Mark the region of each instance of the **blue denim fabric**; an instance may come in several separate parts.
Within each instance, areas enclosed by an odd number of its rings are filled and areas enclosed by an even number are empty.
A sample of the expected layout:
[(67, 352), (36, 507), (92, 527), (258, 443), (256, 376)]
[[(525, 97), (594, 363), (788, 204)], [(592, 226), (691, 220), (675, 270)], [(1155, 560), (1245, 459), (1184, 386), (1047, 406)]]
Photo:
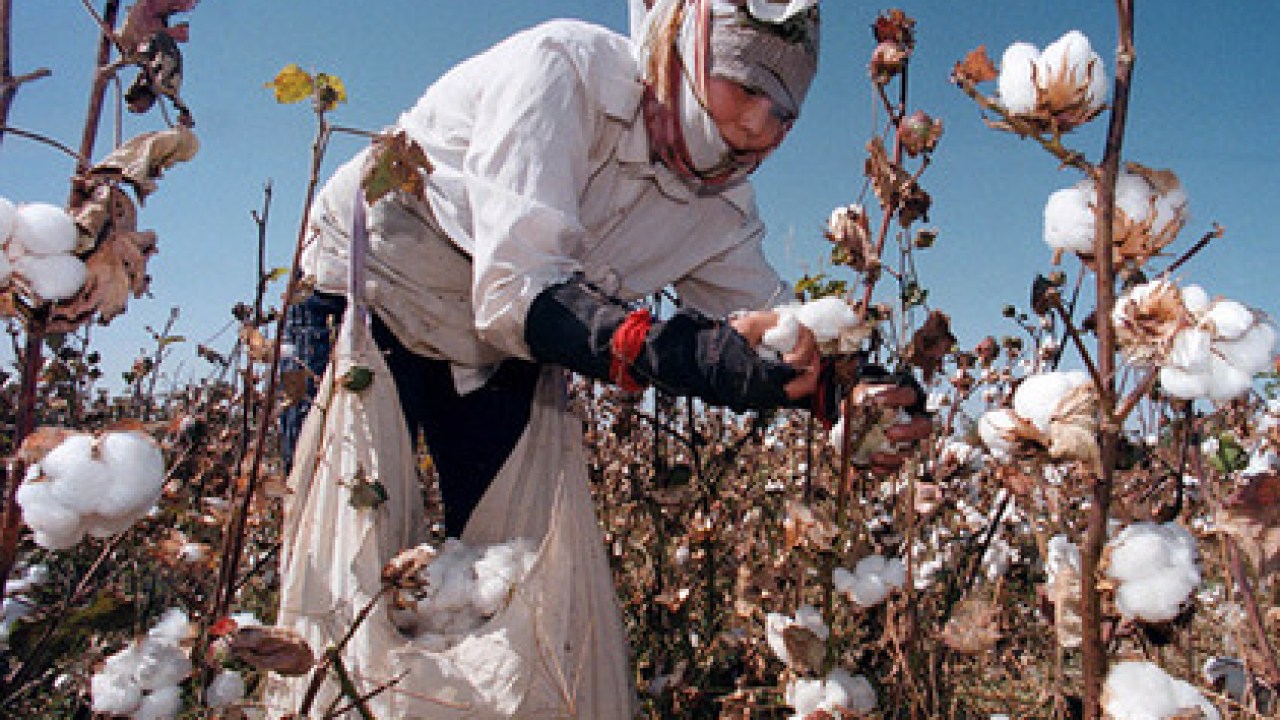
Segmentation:
[(303, 302), (289, 307), (286, 312), (286, 320), (283, 332), (283, 343), (294, 350), (280, 361), (282, 373), (297, 370), (305, 366), (312, 373), (308, 380), (306, 398), (284, 410), (279, 418), (281, 434), (280, 444), (286, 472), (292, 467), (293, 457), (301, 427), (317, 391), (317, 383), (324, 373), (331, 354), (333, 341), (346, 307), (345, 296), (316, 293)]
[[(483, 387), (463, 395), (458, 395), (449, 362), (420, 356), (404, 347), (375, 313), (372, 324), (373, 339), (383, 353), (397, 389), (399, 401), (414, 445), (422, 436), (435, 464), (443, 503), (446, 535), (460, 537), (469, 517), (520, 438), (529, 420), (533, 395), (540, 372), (537, 364), (517, 359), (506, 359)], [(322, 376), (332, 349), (332, 340), (347, 302), (340, 296), (317, 294), (289, 310), (283, 340), (294, 345), (294, 352), (284, 365), (285, 369), (307, 366), (317, 379)], [(288, 409), (281, 417), (282, 449), (290, 466), (301, 426), (311, 402), (302, 402)], [(314, 383), (308, 383), (309, 398), (315, 395)]]

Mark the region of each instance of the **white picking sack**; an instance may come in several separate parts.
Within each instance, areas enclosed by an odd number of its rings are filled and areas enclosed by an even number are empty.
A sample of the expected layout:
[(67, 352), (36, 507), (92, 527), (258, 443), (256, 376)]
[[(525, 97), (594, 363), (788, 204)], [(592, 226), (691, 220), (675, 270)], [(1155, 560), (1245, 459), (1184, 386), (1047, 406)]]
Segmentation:
[[(384, 598), (356, 631), (341, 656), (361, 695), (386, 687), (367, 700), (367, 707), (380, 719), (580, 718), (594, 720), (628, 720), (636, 714), (629, 655), (612, 578), (590, 494), (580, 421), (566, 410), (563, 370), (547, 367), (539, 380), (528, 427), (471, 517), (462, 540), (472, 547), (527, 538), (538, 554), (505, 607), (473, 631), (423, 643), (401, 634), (391, 622)], [(329, 367), (300, 436), (290, 477), (282, 539), (279, 626), (299, 630), (318, 656), (345, 636), (358, 613), (379, 593), (381, 568), (396, 554), (421, 542), (424, 519), (413, 453), (390, 373), (371, 337), (367, 319), (353, 302), (344, 317)], [(311, 679), (272, 676), (265, 697), (272, 717), (298, 711)], [(352, 489), (362, 482), (380, 482), (388, 498), (374, 508), (351, 503)], [(311, 707), (312, 716), (321, 717), (334, 702), (346, 706), (331, 672)], [(372, 385), (358, 392), (344, 388), (339, 380), (355, 365), (372, 371)], [(353, 710), (340, 717), (359, 717)]]

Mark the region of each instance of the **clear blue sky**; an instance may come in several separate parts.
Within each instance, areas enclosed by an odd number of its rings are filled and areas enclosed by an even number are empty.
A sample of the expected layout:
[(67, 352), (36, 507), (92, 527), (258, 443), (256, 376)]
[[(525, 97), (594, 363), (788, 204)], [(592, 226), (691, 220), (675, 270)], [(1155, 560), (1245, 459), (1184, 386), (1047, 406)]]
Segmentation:
[[(158, 231), (160, 253), (150, 263), (153, 297), (133, 302), (128, 313), (94, 334), (111, 381), (150, 345), (144, 326), (162, 327), (173, 305), (182, 308), (176, 331), (190, 340), (168, 369), (182, 380), (209, 375), (210, 366), (192, 356), (196, 341), (229, 350), (235, 333), (220, 334), (236, 301), (250, 301), (253, 293), (256, 231), (249, 213), (260, 206), (266, 180), (276, 188), (269, 231), (272, 265), (286, 265), (297, 231), (314, 122), (305, 106), (278, 106), (263, 84), (288, 62), (343, 78), (351, 99), (332, 115), (338, 124), (374, 129), (388, 125), (441, 71), (514, 31), (552, 17), (578, 17), (626, 31), (625, 0), (410, 0), (241, 2), (205, 0), (193, 12), (177, 17), (190, 22), (184, 97), (195, 115), (202, 151), (193, 161), (172, 169), (140, 214), (141, 226)], [(1138, 0), (1137, 63), (1125, 158), (1177, 171), (1188, 191), (1193, 219), (1174, 248), (1186, 248), (1217, 221), (1228, 236), (1184, 269), (1180, 277), (1273, 313), (1280, 312), (1280, 291), (1271, 277), (1280, 263), (1275, 224), (1267, 215), (1280, 204), (1280, 60), (1274, 35), (1280, 27), (1280, 3)], [(1043, 203), (1051, 192), (1078, 180), (1031, 143), (985, 128), (976, 107), (947, 81), (951, 66), (969, 50), (984, 43), (994, 58), (1017, 39), (1043, 47), (1071, 28), (1085, 32), (1113, 75), (1116, 26), (1114, 3), (1049, 0), (926, 0), (898, 5), (917, 19), (918, 46), (911, 72), (911, 105), (945, 121), (944, 136), (923, 183), (934, 199), (930, 225), (940, 231), (939, 243), (921, 257), (920, 268), (932, 305), (949, 313), (963, 345), (1013, 329), (998, 317), (1003, 304), (1024, 304), (1034, 274), (1049, 270), (1049, 253), (1039, 238)], [(770, 230), (769, 255), (788, 279), (821, 267), (828, 250), (820, 230), (832, 207), (860, 200), (865, 142), (881, 116), (864, 77), (872, 42), (868, 26), (885, 6), (845, 0), (825, 0), (822, 66), (802, 118), (786, 143), (756, 176), (761, 208)], [(14, 0), (13, 70), (16, 75), (47, 66), (54, 75), (23, 87), (11, 112), (10, 123), (78, 145), (96, 39), (93, 23), (77, 0)], [(71, 162), (50, 149), (10, 135), (0, 149), (0, 194), (14, 201), (64, 202)], [(1070, 142), (1096, 161), (1103, 151), (1104, 116)], [(337, 138), (325, 167), (331, 168), (363, 144), (356, 138)], [(158, 116), (125, 117), (124, 137), (159, 128)], [(96, 157), (106, 152), (109, 135), (104, 135)]]

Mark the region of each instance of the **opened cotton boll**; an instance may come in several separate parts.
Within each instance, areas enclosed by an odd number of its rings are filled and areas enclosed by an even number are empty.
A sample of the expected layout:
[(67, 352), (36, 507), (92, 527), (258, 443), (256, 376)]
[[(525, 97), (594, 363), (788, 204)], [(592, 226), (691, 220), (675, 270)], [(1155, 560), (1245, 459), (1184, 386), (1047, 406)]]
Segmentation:
[(784, 693), (784, 702), (794, 710), (793, 720), (803, 720), (821, 712), (828, 713), (838, 712), (842, 709), (861, 715), (873, 712), (877, 704), (876, 692), (864, 675), (852, 676), (842, 668), (836, 668), (824, 679), (795, 679), (788, 684)]
[(779, 659), (789, 667), (794, 667), (800, 659), (793, 658), (784, 637), (790, 628), (796, 628), (807, 633), (813, 641), (826, 641), (830, 633), (818, 610), (814, 607), (806, 604), (799, 607), (793, 618), (780, 613), (767, 613), (765, 620), (765, 629), (766, 643)]
[(456, 634), (474, 630), (505, 607), (519, 583), (524, 579), (536, 558), (536, 552), (531, 542), (521, 537), (510, 542), (471, 548), (456, 538), (448, 538), (437, 555), (432, 548), (431, 559), (419, 572), (421, 591), (413, 604), (393, 609), (394, 622), (399, 627), (428, 643), (435, 641), (433, 636)]
[(787, 354), (794, 349), (799, 340), (801, 323), (793, 312), (779, 310), (777, 323), (763, 334), (761, 345), (762, 354), (771, 352), (779, 356)]
[(842, 334), (857, 327), (859, 320), (858, 316), (845, 300), (837, 297), (825, 297), (805, 303), (796, 310), (796, 319), (813, 333), (818, 344), (838, 340)]
[(17, 214), (17, 208), (11, 201), (4, 197), (0, 197), (0, 245), (7, 246), (10, 241), (15, 227)]
[(1042, 373), (1028, 377), (1020, 384), (1013, 397), (1013, 411), (1020, 417), (1032, 423), (1042, 433), (1048, 434), (1050, 421), (1058, 410), (1063, 399), (1075, 388), (1090, 383), (1089, 375), (1080, 371)]
[(192, 671), (192, 663), (180, 643), (190, 632), (186, 613), (171, 607), (145, 638), (131, 643), (119, 652), (107, 658), (100, 669), (90, 680), (92, 711), (97, 712), (157, 720), (176, 717), (181, 708), (181, 690), (179, 685)]
[(1044, 226), (1043, 235), (1045, 243), (1055, 250), (1085, 254), (1093, 253), (1096, 228), (1091, 188), (1076, 186), (1056, 191), (1050, 195), (1044, 209)]
[(75, 250), (77, 239), (77, 229), (70, 215), (62, 208), (45, 203), (30, 203), (19, 206), (16, 211), (8, 249), (11, 258), (23, 255), (38, 256), (68, 255)]
[(29, 291), (40, 300), (49, 301), (65, 300), (75, 296), (83, 285), (87, 276), (87, 269), (83, 261), (72, 255), (24, 255), (12, 260), (12, 272), (23, 279)]
[(1199, 585), (1201, 578), (1198, 566), (1198, 553), (1195, 540), (1185, 528), (1177, 524), (1136, 523), (1124, 528), (1108, 545), (1107, 575), (1118, 582), (1116, 594), (1117, 607), (1123, 616), (1153, 622), (1169, 621), (1176, 617)]
[(838, 567), (833, 573), (833, 585), (837, 591), (844, 593), (855, 603), (863, 607), (871, 607), (884, 601), (891, 591), (901, 589), (906, 583), (906, 568), (902, 560), (897, 558), (888, 559), (880, 555), (869, 555), (858, 562), (852, 572)]
[(1197, 710), (1208, 720), (1217, 720), (1220, 716), (1216, 708), (1191, 684), (1171, 676), (1154, 663), (1143, 661), (1127, 661), (1114, 664), (1104, 684), (1102, 704), (1108, 716), (1114, 720), (1150, 720), (1154, 718), (1186, 717)]
[(98, 537), (108, 537), (123, 532), (148, 513), (160, 496), (164, 478), (163, 458), (158, 446), (142, 433), (130, 431), (110, 433), (97, 437), (78, 433), (68, 437), (31, 468), (34, 474), (18, 490), (18, 501), (23, 509), (24, 520), (35, 533), (37, 543), (49, 549), (64, 549), (78, 542), (85, 533)]

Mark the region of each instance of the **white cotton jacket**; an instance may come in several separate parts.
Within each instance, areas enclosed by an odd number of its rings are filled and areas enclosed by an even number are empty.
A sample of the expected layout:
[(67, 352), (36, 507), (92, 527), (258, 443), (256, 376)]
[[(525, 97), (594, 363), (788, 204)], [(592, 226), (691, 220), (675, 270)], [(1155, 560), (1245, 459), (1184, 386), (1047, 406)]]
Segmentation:
[[(369, 210), (370, 243), (363, 286), (368, 303), (406, 345), (417, 352), (463, 365), (487, 365), (507, 356), (530, 357), (523, 329), (529, 305), (542, 290), (578, 273), (621, 300), (636, 300), (673, 285), (685, 304), (714, 316), (772, 305), (785, 299), (784, 287), (762, 253), (764, 229), (748, 182), (711, 195), (699, 195), (652, 157), (641, 110), (642, 86), (633, 43), (600, 26), (560, 19), (524, 31), (454, 68), (431, 86), (397, 124), (421, 144), (435, 169), (427, 178), (427, 204), (399, 194), (379, 202)], [(303, 267), (326, 292), (345, 292), (350, 214), (363, 161), (360, 156), (339, 170), (319, 195), (312, 210), (310, 243), (304, 250)]]

